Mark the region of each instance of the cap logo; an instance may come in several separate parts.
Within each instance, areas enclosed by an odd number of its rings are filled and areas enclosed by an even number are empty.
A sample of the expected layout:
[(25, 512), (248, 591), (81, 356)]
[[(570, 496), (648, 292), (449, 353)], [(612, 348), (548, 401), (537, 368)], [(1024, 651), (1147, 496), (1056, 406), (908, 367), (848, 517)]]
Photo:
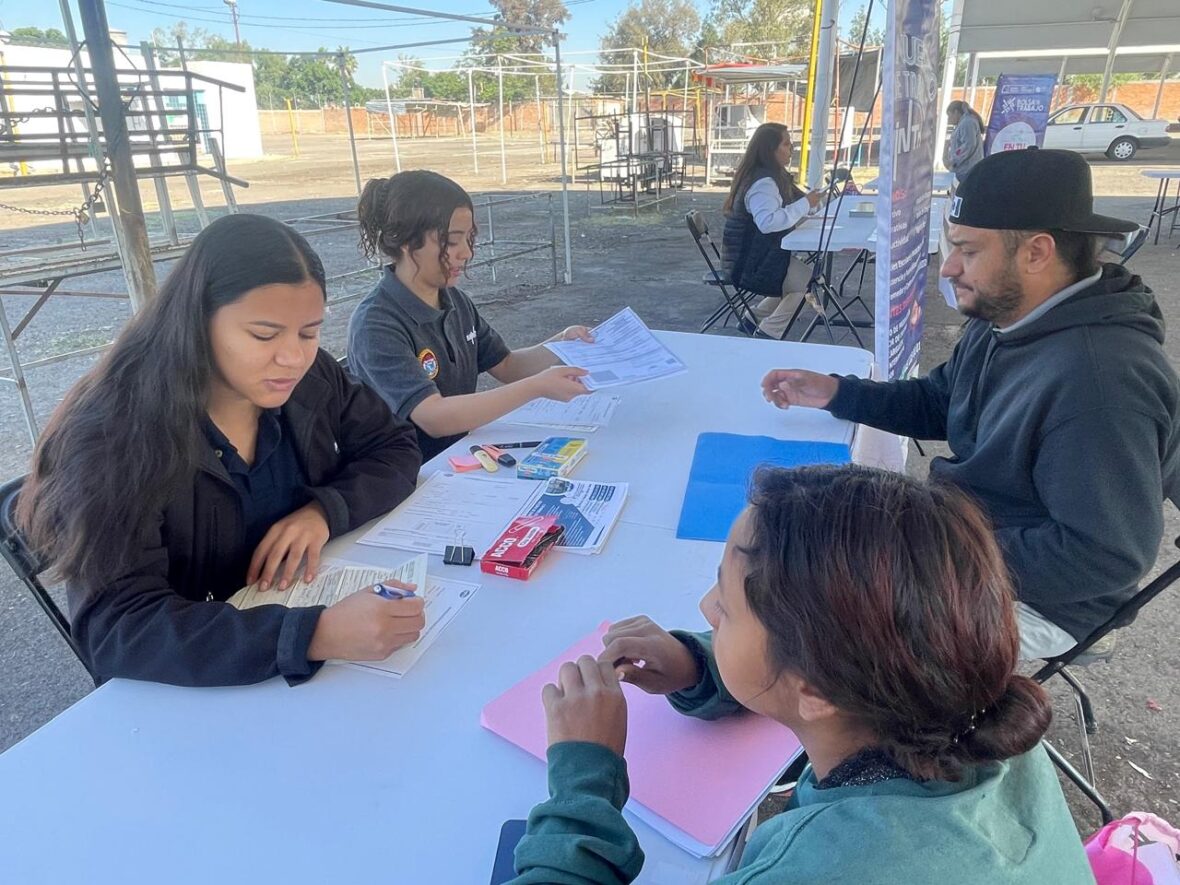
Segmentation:
[(958, 196), (953, 198), (950, 213), (949, 212), (951, 218), (958, 218), (960, 215), (962, 204), (962, 197)]

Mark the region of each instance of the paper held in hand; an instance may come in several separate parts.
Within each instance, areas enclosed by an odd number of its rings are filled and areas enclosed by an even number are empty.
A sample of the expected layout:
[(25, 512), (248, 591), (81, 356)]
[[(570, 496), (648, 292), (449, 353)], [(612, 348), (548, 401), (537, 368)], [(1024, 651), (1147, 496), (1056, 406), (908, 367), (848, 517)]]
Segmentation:
[[(425, 628), (415, 642), (396, 651), (383, 661), (369, 662), (332, 662), (397, 678), (402, 677), (440, 636), (459, 611), (481, 586), (479, 584), (445, 579), (427, 575), (419, 585), (418, 595), (424, 599)], [(425, 562), (425, 555), (420, 555), (421, 559)]]
[(323, 563), (320, 572), (312, 582), (298, 581), (285, 591), (273, 590), (261, 591), (256, 583), (240, 589), (226, 601), (238, 609), (274, 604), (292, 607), (330, 606), (346, 596), (384, 580), (391, 579), (414, 585), (421, 590), (426, 584), (427, 557), (419, 554), (395, 568), (382, 568), (350, 566), (328, 560)]
[(584, 368), (590, 373), (582, 379), (588, 389), (595, 390), (640, 382), (683, 373), (687, 367), (658, 339), (629, 306), (622, 310), (592, 330), (595, 338), (594, 344), (578, 340), (550, 342), (544, 345), (568, 365)]
[(600, 392), (576, 397), (567, 403), (541, 398), (535, 399), (501, 418), (500, 423), (558, 428), (579, 432), (592, 432), (608, 424), (621, 399), (619, 395)]
[(427, 556), (420, 553), (393, 569), (349, 565), (340, 561), (327, 561), (316, 579), (309, 583), (300, 581), (286, 591), (260, 591), (256, 584), (241, 589), (226, 601), (240, 609), (271, 604), (293, 607), (328, 606), (355, 592), (366, 589), (381, 581), (394, 580), (414, 586), (416, 594), (424, 600), (425, 629), (415, 642), (396, 651), (383, 661), (367, 662), (334, 661), (330, 662), (401, 678), (437, 639), (480, 585), (466, 582), (442, 579), (427, 575)]

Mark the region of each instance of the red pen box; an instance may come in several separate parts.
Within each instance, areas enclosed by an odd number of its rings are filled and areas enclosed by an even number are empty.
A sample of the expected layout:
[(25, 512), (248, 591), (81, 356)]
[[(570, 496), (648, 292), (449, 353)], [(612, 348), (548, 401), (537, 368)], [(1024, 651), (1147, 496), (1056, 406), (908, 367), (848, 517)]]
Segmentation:
[(544, 554), (558, 544), (564, 533), (564, 528), (556, 523), (557, 517), (553, 515), (538, 516), (523, 516), (515, 518), (481, 558), (480, 567), (483, 572), (527, 581)]

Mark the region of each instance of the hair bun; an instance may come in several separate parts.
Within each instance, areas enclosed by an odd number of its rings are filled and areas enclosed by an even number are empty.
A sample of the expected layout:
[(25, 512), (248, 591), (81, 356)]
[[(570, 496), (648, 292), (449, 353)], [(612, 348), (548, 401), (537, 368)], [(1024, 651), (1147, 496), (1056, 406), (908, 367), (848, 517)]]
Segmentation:
[(1023, 754), (1034, 747), (1047, 731), (1052, 718), (1052, 704), (1044, 688), (1029, 677), (1017, 674), (1012, 676), (1003, 695), (976, 719), (975, 727), (962, 736), (960, 743), (967, 755), (966, 762), (982, 762), (1000, 760)]

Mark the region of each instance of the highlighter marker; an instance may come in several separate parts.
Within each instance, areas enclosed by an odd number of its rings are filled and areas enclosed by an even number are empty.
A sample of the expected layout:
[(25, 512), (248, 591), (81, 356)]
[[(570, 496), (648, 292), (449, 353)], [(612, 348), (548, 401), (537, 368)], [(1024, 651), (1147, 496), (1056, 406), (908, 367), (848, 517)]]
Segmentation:
[(484, 444), (480, 447), (485, 451), (502, 466), (507, 467), (512, 467), (516, 465), (517, 461), (513, 456), (490, 444)]
[(496, 462), (481, 446), (473, 445), (470, 449), (471, 454), (477, 459), (486, 471), (491, 472), (495, 472), (499, 470), (499, 466)]

